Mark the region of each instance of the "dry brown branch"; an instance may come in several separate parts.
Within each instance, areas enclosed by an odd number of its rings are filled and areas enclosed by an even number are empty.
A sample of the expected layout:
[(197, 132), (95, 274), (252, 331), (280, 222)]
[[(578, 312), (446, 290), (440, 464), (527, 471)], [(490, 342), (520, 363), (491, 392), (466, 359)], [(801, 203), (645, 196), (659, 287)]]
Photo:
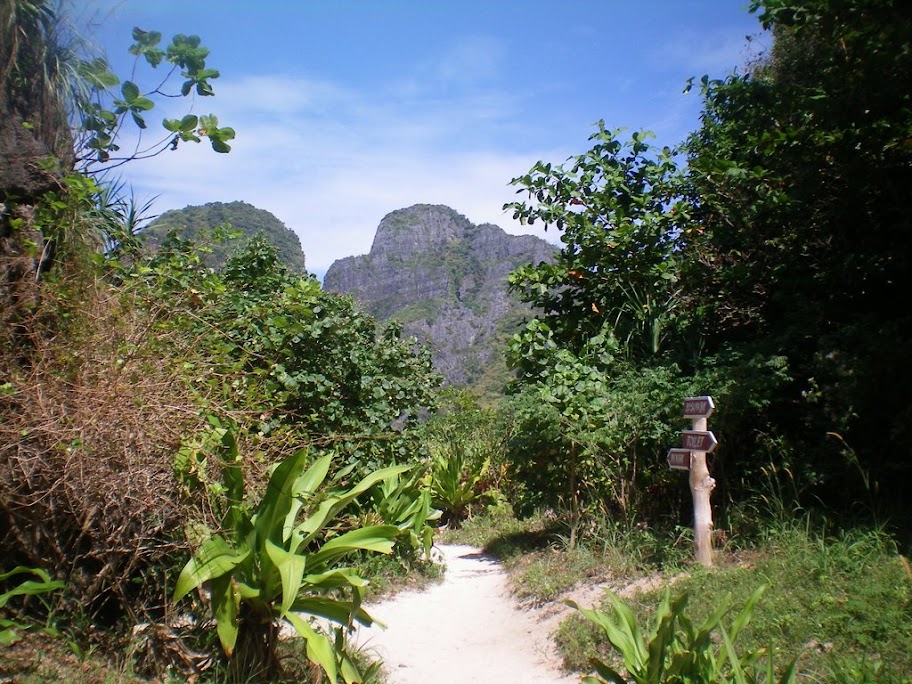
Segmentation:
[[(183, 527), (190, 514), (177, 494), (173, 471), (173, 455), (183, 437), (194, 432), (202, 422), (185, 385), (166, 356), (152, 342), (149, 322), (142, 312), (120, 304), (114, 292), (100, 282), (82, 290), (77, 307), (69, 301), (65, 320), (55, 317), (61, 303), (43, 296), (17, 299), (11, 312), (10, 289), (3, 293), (4, 323), (13, 315), (17, 324), (0, 330), (0, 524), (0, 552), (5, 564), (43, 567), (67, 582), (66, 596), (93, 620), (111, 623), (123, 618), (146, 619), (162, 614), (166, 577), (182, 559)], [(64, 337), (47, 320), (67, 326), (67, 346), (59, 344)], [(10, 274), (9, 257), (0, 269)]]

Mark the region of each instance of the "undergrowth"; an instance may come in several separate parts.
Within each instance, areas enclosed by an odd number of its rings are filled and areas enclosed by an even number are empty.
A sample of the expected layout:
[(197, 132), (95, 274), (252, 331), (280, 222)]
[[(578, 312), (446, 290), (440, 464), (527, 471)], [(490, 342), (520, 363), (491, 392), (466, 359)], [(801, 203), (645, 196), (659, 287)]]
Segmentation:
[[(798, 526), (771, 533), (765, 544), (739, 554), (736, 561), (710, 570), (697, 569), (676, 581), (672, 593), (690, 593), (689, 615), (697, 623), (710, 615), (720, 601), (728, 597), (736, 604), (745, 602), (758, 586), (768, 583), (769, 589), (754, 610), (753, 618), (739, 640), (745, 649), (751, 650), (774, 645), (778, 662), (785, 663), (797, 656), (799, 681), (826, 682), (909, 682), (912, 663), (912, 578), (891, 540), (880, 531), (855, 531), (832, 539)], [(593, 655), (610, 662), (613, 656), (597, 629), (577, 615), (563, 622), (557, 636), (567, 667), (584, 671)], [(652, 620), (664, 588), (637, 594), (627, 601), (639, 619)]]

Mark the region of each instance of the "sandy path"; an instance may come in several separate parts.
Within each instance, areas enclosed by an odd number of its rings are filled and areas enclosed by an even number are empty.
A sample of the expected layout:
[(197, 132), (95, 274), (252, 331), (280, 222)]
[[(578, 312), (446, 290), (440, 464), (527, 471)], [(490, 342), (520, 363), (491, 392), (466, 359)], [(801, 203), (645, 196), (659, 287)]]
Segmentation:
[(355, 640), (364, 647), (377, 653), (385, 662), (389, 684), (466, 684), (474, 682), (485, 684), (577, 684), (580, 677), (561, 674), (550, 637), (550, 626), (530, 612), (516, 609), (508, 594), (506, 573), (498, 563), (472, 546), (444, 545), (439, 547), (447, 567), (443, 582), (421, 591), (403, 592), (384, 602), (367, 606), (368, 611), (377, 619), (387, 625), (387, 629), (362, 629)]

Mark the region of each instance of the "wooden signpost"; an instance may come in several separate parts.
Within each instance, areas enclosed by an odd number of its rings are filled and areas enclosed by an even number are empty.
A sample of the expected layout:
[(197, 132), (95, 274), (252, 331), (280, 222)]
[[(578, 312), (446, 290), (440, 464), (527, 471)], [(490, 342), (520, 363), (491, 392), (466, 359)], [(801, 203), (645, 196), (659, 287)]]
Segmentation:
[(670, 468), (689, 471), (691, 463), (691, 451), (684, 449), (673, 449), (675, 448), (669, 450), (667, 459)]
[(707, 420), (715, 408), (712, 398), (707, 396), (685, 398), (684, 403), (684, 417), (692, 419), (692, 430), (682, 432), (683, 448), (675, 448), (668, 450), (668, 465), (674, 469), (689, 470), (690, 474), (689, 482), (694, 505), (694, 535), (695, 555), (698, 562), (707, 567), (712, 566), (712, 513), (710, 503), (710, 494), (715, 485), (715, 481), (709, 474), (706, 462), (706, 454), (711, 452), (719, 445), (712, 432), (707, 430)]

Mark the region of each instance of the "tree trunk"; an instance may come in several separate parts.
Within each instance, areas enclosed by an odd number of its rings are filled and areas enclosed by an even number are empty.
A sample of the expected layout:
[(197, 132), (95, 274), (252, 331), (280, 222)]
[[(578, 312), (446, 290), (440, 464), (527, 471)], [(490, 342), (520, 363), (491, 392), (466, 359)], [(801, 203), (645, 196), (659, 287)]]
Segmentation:
[(228, 661), (228, 681), (234, 684), (245, 684), (249, 682), (267, 682), (276, 681), (283, 673), (276, 649), (278, 640), (278, 627), (271, 617), (250, 611), (244, 611), (243, 605), (235, 651)]

